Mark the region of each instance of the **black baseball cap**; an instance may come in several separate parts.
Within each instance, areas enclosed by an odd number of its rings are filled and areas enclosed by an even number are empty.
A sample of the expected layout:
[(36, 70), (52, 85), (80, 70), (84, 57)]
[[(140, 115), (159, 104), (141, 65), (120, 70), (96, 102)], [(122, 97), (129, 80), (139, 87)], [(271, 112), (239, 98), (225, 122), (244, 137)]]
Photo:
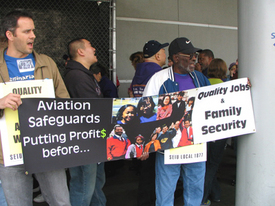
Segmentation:
[(170, 43), (166, 43), (162, 44), (155, 40), (151, 40), (147, 42), (146, 42), (143, 48), (143, 52), (144, 58), (148, 58), (154, 55), (155, 54), (161, 49), (168, 46), (169, 44)]
[(190, 40), (185, 37), (180, 37), (175, 39), (170, 43), (169, 50), (169, 56), (171, 57), (175, 54), (179, 53), (180, 52), (187, 54), (195, 53), (196, 52), (201, 51), (201, 49), (199, 48), (195, 48), (192, 44)]

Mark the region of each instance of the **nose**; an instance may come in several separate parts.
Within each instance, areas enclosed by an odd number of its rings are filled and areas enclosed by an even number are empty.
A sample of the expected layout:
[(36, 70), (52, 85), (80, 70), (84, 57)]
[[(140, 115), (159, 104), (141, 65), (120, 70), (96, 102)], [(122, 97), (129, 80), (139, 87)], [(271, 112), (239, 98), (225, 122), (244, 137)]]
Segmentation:
[(31, 31), (30, 36), (30, 38), (34, 38), (32, 39), (36, 38), (36, 34), (35, 36), (34, 31)]
[(191, 60), (196, 62), (197, 60), (197, 58), (196, 54), (193, 54), (192, 58), (191, 59)]

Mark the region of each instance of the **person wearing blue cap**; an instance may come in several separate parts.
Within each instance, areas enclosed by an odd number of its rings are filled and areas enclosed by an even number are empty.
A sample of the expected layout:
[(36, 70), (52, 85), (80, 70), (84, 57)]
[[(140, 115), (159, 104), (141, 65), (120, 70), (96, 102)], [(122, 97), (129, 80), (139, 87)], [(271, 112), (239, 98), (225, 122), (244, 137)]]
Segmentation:
[(166, 43), (162, 44), (155, 40), (151, 40), (147, 42), (146, 42), (143, 48), (143, 50), (144, 62), (142, 63), (137, 64), (136, 69), (136, 71), (132, 81), (132, 89), (134, 97), (141, 97), (143, 92), (144, 88), (151, 77), (152, 75), (161, 70), (162, 70), (162, 66), (164, 66), (166, 62), (166, 56), (164, 48), (168, 46), (169, 44), (170, 43)]
[[(169, 48), (169, 54), (174, 64), (168, 68), (155, 73), (148, 82), (144, 90), (143, 96), (150, 96), (186, 90), (204, 86), (210, 85), (209, 81), (202, 73), (195, 70), (195, 60), (197, 56), (197, 52), (202, 50), (193, 46), (190, 40), (184, 37), (180, 37), (171, 42)], [(192, 163), (188, 164), (172, 164), (164, 165), (164, 155), (161, 151), (156, 153), (155, 171), (156, 175), (155, 183), (156, 185), (156, 206), (170, 206), (174, 205), (174, 194), (179, 177), (182, 176), (184, 189), (183, 195), (184, 197), (184, 205), (189, 206), (200, 206), (203, 197), (205, 170), (205, 162)], [(210, 204), (204, 204), (209, 206)]]

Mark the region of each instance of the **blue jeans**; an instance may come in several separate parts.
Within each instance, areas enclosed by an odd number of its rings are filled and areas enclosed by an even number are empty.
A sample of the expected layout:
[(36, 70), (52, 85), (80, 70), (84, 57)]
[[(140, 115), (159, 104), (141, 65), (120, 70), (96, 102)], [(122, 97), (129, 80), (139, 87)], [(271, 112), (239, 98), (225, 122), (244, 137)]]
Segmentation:
[[(102, 190), (102, 188), (105, 183), (105, 179), (104, 166), (99, 166), (99, 171), (97, 163), (92, 164), (80, 166), (69, 168), (71, 177), (70, 184), (70, 198), (72, 206), (87, 206), (94, 205), (92, 202), (93, 197), (93, 201), (97, 202), (95, 205), (101, 205), (105, 206), (106, 204), (106, 199), (104, 194)], [(99, 199), (102, 198), (104, 199)]]
[(3, 206), (7, 206), (7, 204), (6, 200), (2, 186), (2, 183), (0, 183), (0, 205)]
[[(9, 206), (28, 206), (33, 205), (33, 180), (31, 175), (26, 175), (25, 170), (23, 165), (7, 167), (5, 167), (0, 163), (0, 178), (2, 182), (2, 186), (5, 194), (6, 200)], [(39, 183), (43, 196), (49, 205), (54, 206), (71, 206), (69, 198), (69, 193), (67, 185), (66, 178), (65, 170), (63, 169), (61, 170), (57, 170), (45, 172), (37, 173), (35, 175)]]
[(188, 164), (182, 164), (164, 165), (164, 155), (157, 152), (156, 155), (156, 163), (155, 167), (156, 175), (156, 206), (174, 206), (174, 194), (179, 177), (182, 175), (183, 179), (183, 184), (184, 190), (183, 194), (184, 200), (184, 206), (200, 206), (203, 197), (203, 193), (205, 172), (205, 162), (194, 163)]
[(95, 188), (94, 192), (90, 206), (105, 206), (107, 201), (104, 193), (102, 189), (103, 189), (104, 185), (106, 180), (104, 167), (104, 163), (101, 163), (97, 165), (97, 176)]

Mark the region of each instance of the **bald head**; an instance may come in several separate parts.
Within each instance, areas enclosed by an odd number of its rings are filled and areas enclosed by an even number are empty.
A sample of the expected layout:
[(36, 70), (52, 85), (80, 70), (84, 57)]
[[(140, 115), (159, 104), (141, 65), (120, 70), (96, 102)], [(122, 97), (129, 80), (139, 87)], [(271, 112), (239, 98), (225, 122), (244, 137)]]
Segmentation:
[(71, 59), (80, 63), (86, 68), (89, 69), (91, 65), (97, 62), (97, 58), (95, 54), (96, 49), (92, 47), (91, 43), (86, 39), (82, 38), (83, 39), (76, 39), (71, 41), (68, 45), (68, 52), (70, 56)]
[(157, 53), (152, 56), (148, 58), (144, 58), (144, 61), (147, 62), (153, 62), (157, 64), (162, 67), (163, 66), (166, 64), (166, 56), (165, 51), (162, 47), (162, 49), (160, 49)]
[(68, 53), (71, 59), (74, 60), (76, 59), (78, 54), (78, 50), (79, 48), (84, 49), (85, 49), (85, 44), (83, 40), (84, 39), (74, 39), (76, 40), (71, 40), (73, 41), (69, 42), (68, 47)]

